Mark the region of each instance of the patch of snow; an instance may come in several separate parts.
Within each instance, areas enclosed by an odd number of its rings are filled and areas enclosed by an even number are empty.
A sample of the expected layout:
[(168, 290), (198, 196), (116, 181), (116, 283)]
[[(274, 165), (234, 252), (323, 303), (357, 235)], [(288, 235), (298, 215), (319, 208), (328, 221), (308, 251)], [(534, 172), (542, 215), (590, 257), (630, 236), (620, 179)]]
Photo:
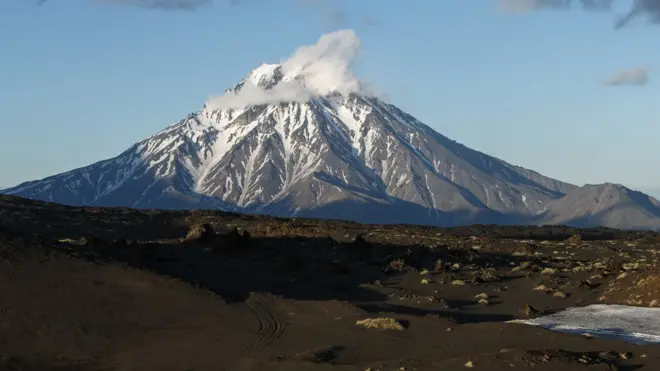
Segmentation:
[(362, 153), (363, 149), (360, 145), (360, 135), (362, 127), (363, 121), (358, 121), (354, 116), (350, 109), (345, 106), (335, 106), (335, 111), (340, 121), (345, 125), (348, 130), (348, 137), (350, 137), (352, 145), (356, 148), (358, 153)]
[(248, 77), (248, 81), (249, 81), (255, 85), (259, 84), (266, 81), (274, 76), (276, 69), (281, 66), (278, 64), (268, 64), (264, 63), (249, 73)]
[(638, 344), (653, 344), (660, 343), (660, 308), (648, 308), (619, 305), (609, 305), (597, 304), (584, 307), (574, 307), (547, 316), (530, 319), (513, 320), (507, 322), (537, 326), (555, 331), (573, 334), (589, 334), (596, 337), (618, 340)]
[(490, 198), (488, 190), (485, 186), (481, 185), (484, 191), (485, 195), (485, 203), (488, 207), (490, 204)]
[(529, 206), (527, 202), (528, 197), (527, 196), (526, 194), (522, 193), (521, 194), (521, 200), (525, 206), (525, 207), (529, 208)]

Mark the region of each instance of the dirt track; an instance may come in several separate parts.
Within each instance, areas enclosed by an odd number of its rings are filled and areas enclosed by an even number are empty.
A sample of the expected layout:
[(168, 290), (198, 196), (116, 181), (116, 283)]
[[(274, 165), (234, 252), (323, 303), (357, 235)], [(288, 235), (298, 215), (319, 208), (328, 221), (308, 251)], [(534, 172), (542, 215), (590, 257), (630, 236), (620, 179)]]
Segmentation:
[[(597, 229), (582, 231), (561, 227), (543, 228), (476, 226), (450, 230), (407, 226), (363, 226), (344, 222), (280, 219), (209, 212), (166, 212), (64, 207), (1, 196), (0, 209), (0, 369), (27, 370), (362, 370), (459, 370), (471, 364), (474, 369), (595, 370), (660, 370), (660, 346), (642, 346), (558, 333), (503, 321), (535, 315), (524, 311), (529, 304), (541, 313), (568, 307), (607, 302), (655, 306), (657, 261), (660, 244), (658, 234)], [(368, 329), (356, 325), (358, 319), (390, 316), (403, 326), (403, 330)], [(187, 237), (190, 227), (211, 226)]]

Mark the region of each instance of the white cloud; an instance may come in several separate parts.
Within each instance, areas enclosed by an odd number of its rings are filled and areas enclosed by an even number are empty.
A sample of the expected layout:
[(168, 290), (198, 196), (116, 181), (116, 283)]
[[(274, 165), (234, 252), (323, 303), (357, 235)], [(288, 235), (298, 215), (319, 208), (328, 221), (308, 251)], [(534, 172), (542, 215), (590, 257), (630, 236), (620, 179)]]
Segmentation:
[[(139, 6), (149, 8), (151, 8), (189, 10), (196, 9), (203, 6), (212, 4), (213, 0), (99, 0), (108, 3), (114, 3)], [(46, 0), (42, 0), (44, 3)]]
[[(361, 42), (353, 30), (345, 29), (322, 35), (315, 44), (300, 47), (288, 58), (282, 61), (280, 66), (282, 77), (278, 83), (269, 89), (264, 88), (258, 84), (258, 80), (248, 78), (242, 88), (237, 91), (230, 91), (221, 96), (212, 98), (207, 102), (207, 106), (216, 109), (240, 108), (252, 105), (270, 104), (284, 102), (305, 102), (315, 97), (327, 96), (334, 93), (346, 95), (353, 93), (364, 95), (374, 96), (378, 94), (354, 76), (352, 68), (361, 47)], [(272, 65), (264, 65), (251, 73), (252, 76), (272, 75), (274, 69)]]
[(614, 86), (625, 85), (642, 86), (647, 84), (649, 78), (647, 69), (642, 67), (641, 67), (620, 71), (615, 74), (607, 80), (605, 82), (606, 85)]
[(498, 0), (498, 6), (500, 10), (513, 13), (523, 13), (548, 8), (558, 8), (569, 7), (573, 1), (571, 0)]
[[(497, 0), (498, 7), (502, 10), (507, 12), (522, 13), (538, 10), (551, 8), (558, 9), (566, 9), (570, 8), (574, 5), (579, 6), (586, 10), (599, 11), (612, 11), (615, 5), (629, 2), (618, 2), (614, 0)], [(633, 20), (639, 18), (646, 18), (653, 23), (660, 24), (660, 0), (631, 0), (629, 10), (617, 19), (615, 24), (617, 28), (623, 27)]]

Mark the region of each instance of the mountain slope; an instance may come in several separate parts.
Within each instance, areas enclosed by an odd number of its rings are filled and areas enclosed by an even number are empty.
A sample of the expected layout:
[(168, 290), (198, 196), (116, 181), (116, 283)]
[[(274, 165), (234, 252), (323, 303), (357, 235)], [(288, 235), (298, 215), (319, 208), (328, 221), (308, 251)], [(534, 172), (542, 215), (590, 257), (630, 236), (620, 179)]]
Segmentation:
[(547, 209), (542, 216), (545, 224), (563, 224), (584, 227), (597, 225), (622, 229), (643, 229), (660, 230), (660, 202), (654, 198), (640, 192), (629, 189), (619, 184), (606, 183), (595, 185), (586, 185), (572, 191), (562, 198), (549, 203)]
[(652, 188), (638, 188), (637, 190), (641, 192), (649, 195), (657, 199), (660, 198), (660, 188), (654, 188), (650, 187)]
[[(304, 216), (349, 219), (364, 222), (382, 222), (428, 224), (495, 223), (531, 220), (548, 211), (556, 200), (579, 188), (470, 149), (443, 136), (405, 112), (377, 98), (355, 94), (334, 93), (300, 102), (288, 102), (219, 109), (209, 105), (150, 137), (137, 143), (116, 157), (68, 172), (6, 189), (3, 193), (73, 205), (120, 206), (169, 209), (204, 208), (261, 213), (284, 216)], [(267, 91), (298, 77), (286, 75), (280, 65), (261, 65), (227, 92), (240, 92), (244, 89), (260, 89)]]

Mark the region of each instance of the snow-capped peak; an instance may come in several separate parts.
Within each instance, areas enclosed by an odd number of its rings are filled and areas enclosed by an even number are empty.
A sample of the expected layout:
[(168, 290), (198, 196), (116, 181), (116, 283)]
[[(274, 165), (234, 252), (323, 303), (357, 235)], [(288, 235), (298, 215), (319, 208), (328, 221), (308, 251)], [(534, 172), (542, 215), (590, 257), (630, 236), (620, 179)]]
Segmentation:
[(251, 84), (257, 87), (264, 89), (269, 89), (276, 85), (282, 77), (281, 66), (280, 64), (269, 64), (263, 63), (258, 67), (251, 71), (247, 76), (245, 80)]
[(132, 146), (117, 157), (34, 182), (28, 182), (2, 192), (20, 196), (77, 205), (120, 206), (159, 208), (210, 208), (288, 216), (306, 216), (346, 219), (372, 223), (454, 224), (464, 222), (502, 223), (502, 218), (513, 218), (519, 223), (524, 216), (536, 221), (554, 200), (562, 199), (576, 187), (473, 150), (444, 137), (408, 114), (374, 96), (352, 73), (350, 68), (360, 43), (353, 31), (342, 30), (322, 36), (316, 44), (301, 48), (280, 64), (261, 64), (222, 96), (211, 100), (199, 111)]
[(458, 211), (466, 215), (485, 210), (509, 211), (536, 210), (570, 186), (512, 166), (455, 144), (395, 107), (384, 103), (353, 74), (351, 67), (360, 48), (360, 40), (352, 30), (341, 30), (321, 36), (315, 44), (301, 47), (279, 64), (261, 64), (222, 96), (212, 99), (198, 112), (135, 145), (117, 157), (38, 183), (24, 185), (9, 191), (33, 196), (79, 204), (114, 204), (141, 207), (148, 206), (197, 205), (201, 202), (226, 205), (242, 210), (263, 210), (288, 216), (292, 210), (311, 213), (338, 203), (374, 201), (378, 204), (407, 207), (439, 217), (440, 213)]
[[(561, 195), (571, 186), (507, 164), (499, 160), (458, 145), (432, 130), (401, 110), (376, 98), (337, 92), (301, 102), (275, 100), (271, 103), (223, 109), (208, 106), (133, 146), (118, 157), (39, 182), (20, 186), (8, 191), (65, 203), (169, 208), (178, 207), (199, 207), (200, 203), (242, 211), (257, 211), (280, 215), (295, 213), (318, 213), (336, 203), (365, 202), (423, 210), (427, 217), (437, 221), (443, 213), (459, 212), (467, 216), (484, 210), (508, 212), (536, 212), (549, 201)], [(284, 66), (264, 64), (249, 73), (243, 81), (239, 93), (247, 89), (270, 91), (287, 84), (281, 80), (269, 89), (257, 85), (270, 84), (286, 74)], [(399, 221), (411, 221), (400, 215), (391, 215)], [(357, 215), (346, 215), (353, 220)]]
[(366, 84), (362, 82), (353, 74), (352, 67), (360, 46), (360, 40), (352, 30), (342, 30), (324, 35), (315, 44), (301, 47), (279, 65), (275, 64), (263, 64), (248, 74), (247, 78), (234, 89), (227, 91), (222, 95), (211, 99), (207, 104), (215, 109), (240, 109), (246, 107), (290, 102), (303, 103), (318, 98), (338, 93), (344, 95), (354, 94), (367, 95), (376, 95)]

